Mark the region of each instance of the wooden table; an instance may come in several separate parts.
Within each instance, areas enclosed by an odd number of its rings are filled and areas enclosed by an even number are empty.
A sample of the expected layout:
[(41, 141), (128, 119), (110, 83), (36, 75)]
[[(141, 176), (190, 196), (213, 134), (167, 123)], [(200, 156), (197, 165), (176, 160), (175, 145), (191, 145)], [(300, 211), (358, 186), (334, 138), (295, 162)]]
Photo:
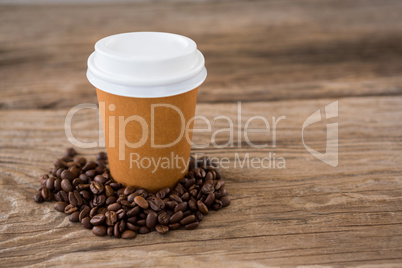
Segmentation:
[[(157, 3), (34, 5), (0, 5), (0, 266), (5, 267), (29, 265), (58, 266), (126, 266), (245, 267), (310, 265), (355, 266), (369, 265), (401, 266), (402, 255), (402, 3), (396, 0), (344, 1), (290, 1), (169, 2)], [(226, 115), (233, 119), (236, 129), (238, 101), (242, 102), (242, 129), (249, 116), (260, 115), (267, 118), (287, 116), (278, 123), (275, 148), (272, 133), (250, 133), (251, 142), (262, 144), (268, 142), (269, 148), (256, 149), (247, 144), (243, 138), (240, 146), (221, 149), (211, 146), (193, 151), (216, 157), (227, 157), (232, 160), (232, 168), (222, 170), (232, 202), (231, 206), (207, 216), (198, 229), (174, 231), (164, 236), (154, 233), (139, 236), (131, 241), (96, 237), (78, 224), (71, 223), (65, 215), (54, 210), (52, 203), (35, 204), (32, 197), (39, 185), (37, 178), (51, 167), (53, 159), (61, 155), (70, 144), (64, 132), (64, 119), (70, 108), (81, 103), (96, 103), (95, 91), (85, 78), (86, 60), (98, 39), (114, 33), (145, 30), (174, 32), (194, 38), (205, 55), (209, 74), (199, 93), (197, 113), (211, 119), (218, 115)], [(302, 126), (306, 119), (316, 111), (338, 100), (338, 117), (315, 123), (304, 130), (304, 141), (313, 149), (326, 152), (326, 124), (337, 122), (339, 131), (339, 163), (335, 168), (313, 157), (302, 144)], [(73, 121), (74, 136), (83, 141), (97, 140), (97, 111), (88, 109), (78, 112)], [(286, 168), (234, 168), (235, 154), (263, 159), (270, 152), (286, 159)], [(209, 142), (212, 133), (195, 133), (195, 143)], [(77, 149), (90, 158), (101, 149)], [(228, 127), (224, 121), (213, 121), (212, 130)], [(216, 136), (219, 144), (229, 140), (226, 132)], [(254, 127), (262, 127), (262, 121), (254, 121)], [(202, 122), (195, 127), (203, 128)]]

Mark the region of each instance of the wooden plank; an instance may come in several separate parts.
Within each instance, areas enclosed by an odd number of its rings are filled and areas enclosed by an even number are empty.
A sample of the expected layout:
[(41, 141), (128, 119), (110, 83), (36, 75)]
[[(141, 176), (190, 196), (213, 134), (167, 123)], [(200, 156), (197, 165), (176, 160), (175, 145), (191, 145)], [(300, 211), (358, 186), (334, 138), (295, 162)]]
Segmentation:
[(199, 102), (233, 102), (239, 100), (258, 101), (292, 99), (334, 98), (346, 96), (401, 95), (402, 89), (402, 79), (399, 74), (402, 67), (401, 33), (402, 19), (398, 11), (402, 8), (402, 4), (399, 0), (379, 1), (314, 1), (293, 1), (269, 1), (191, 2), (143, 3), (89, 5), (0, 5), (0, 108), (6, 109), (55, 108), (71, 107), (82, 102), (96, 102), (94, 90), (85, 78), (86, 60), (97, 40), (105, 36), (121, 32), (150, 30), (174, 32), (188, 36), (195, 40), (206, 57), (209, 76), (199, 93)]
[[(75, 264), (97, 266), (123, 265), (160, 266), (211, 266), (258, 267), (264, 265), (320, 265), (343, 266), (373, 265), (396, 266), (402, 262), (402, 209), (401, 205), (402, 187), (402, 143), (401, 136), (402, 124), (401, 97), (354, 97), (339, 99), (339, 117), (334, 120), (339, 123), (339, 165), (335, 169), (317, 160), (305, 150), (301, 141), (301, 127), (307, 116), (337, 99), (242, 103), (242, 126), (251, 115), (261, 115), (266, 117), (286, 115), (286, 119), (278, 123), (276, 148), (272, 148), (272, 139), (263, 132), (251, 137), (253, 142), (270, 141), (269, 149), (254, 149), (243, 142), (241, 148), (218, 149), (211, 147), (193, 151), (213, 156), (233, 158), (235, 153), (248, 153), (260, 159), (270, 151), (286, 159), (286, 169), (231, 168), (222, 170), (232, 202), (229, 207), (207, 216), (198, 229), (191, 231), (175, 231), (163, 236), (154, 233), (139, 236), (131, 241), (95, 237), (78, 224), (70, 223), (64, 215), (54, 210), (52, 203), (34, 204), (32, 196), (38, 186), (37, 177), (47, 171), (53, 159), (61, 154), (69, 144), (64, 133), (64, 119), (68, 109), (50, 110), (0, 111), (0, 263), (8, 267), (39, 264), (55, 266)], [(77, 139), (97, 140), (97, 111), (84, 109), (72, 120)], [(237, 127), (237, 104), (201, 104), (197, 105), (197, 114), (212, 119), (218, 115), (228, 115)], [(313, 148), (325, 147), (325, 124), (317, 124), (306, 132), (306, 142)], [(210, 142), (210, 133), (196, 133), (194, 139), (197, 143)], [(89, 157), (100, 149), (79, 150)], [(212, 130), (225, 127), (222, 122), (213, 121)], [(219, 142), (226, 142), (229, 136), (221, 134)], [(198, 122), (195, 127), (202, 128), (203, 124)]]

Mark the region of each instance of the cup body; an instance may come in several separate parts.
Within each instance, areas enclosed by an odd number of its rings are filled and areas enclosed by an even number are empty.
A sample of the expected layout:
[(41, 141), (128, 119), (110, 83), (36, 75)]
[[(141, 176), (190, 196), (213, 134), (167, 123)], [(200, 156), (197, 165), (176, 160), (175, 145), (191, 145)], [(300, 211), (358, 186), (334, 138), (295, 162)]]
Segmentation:
[(172, 187), (186, 174), (190, 155), (193, 124), (198, 88), (173, 96), (157, 98), (140, 98), (121, 96), (116, 95), (97, 89), (97, 93), (109, 162), (112, 177), (117, 181), (123, 184), (146, 189), (153, 192), (165, 187)]

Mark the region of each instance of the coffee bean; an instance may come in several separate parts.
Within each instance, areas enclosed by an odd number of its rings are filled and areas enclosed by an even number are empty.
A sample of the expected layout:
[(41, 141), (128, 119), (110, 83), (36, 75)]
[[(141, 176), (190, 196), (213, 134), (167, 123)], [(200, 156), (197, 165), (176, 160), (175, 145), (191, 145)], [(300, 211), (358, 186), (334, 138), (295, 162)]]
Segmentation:
[(167, 205), (170, 209), (174, 209), (175, 207), (178, 203), (179, 202), (173, 201), (169, 201), (166, 203)]
[(97, 211), (98, 213), (99, 207), (93, 207), (90, 211), (89, 215), (91, 219), (97, 214), (98, 214)]
[(83, 226), (87, 229), (91, 229), (92, 227), (91, 223), (90, 222), (90, 218), (88, 217), (86, 217), (82, 219), (81, 222)]
[(121, 235), (121, 238), (126, 239), (131, 239), (136, 237), (136, 233), (134, 231), (130, 230), (128, 230), (124, 231)]
[(197, 210), (197, 205), (195, 200), (194, 197), (190, 197), (192, 198), (188, 201), (188, 205), (189, 209), (194, 211)]
[(54, 179), (55, 178), (51, 177), (47, 179), (45, 183), (45, 187), (50, 190), (53, 190), (54, 188)]
[(97, 195), (103, 192), (104, 190), (104, 185), (102, 183), (96, 182), (92, 182), (90, 185), (90, 189), (93, 194)]
[(139, 206), (144, 209), (147, 209), (149, 205), (147, 200), (146, 200), (141, 196), (137, 196), (134, 198), (134, 202)]
[(158, 217), (157, 213), (153, 211), (152, 211), (147, 215), (146, 222), (146, 226), (150, 229), (154, 228), (156, 226)]
[(110, 204), (116, 203), (117, 199), (116, 197), (112, 196), (111, 196), (107, 198), (105, 203), (108, 207)]
[(107, 228), (105, 226), (99, 225), (101, 226), (94, 226), (92, 229), (92, 231), (95, 235), (100, 236), (105, 236), (107, 231)]
[(86, 171), (85, 174), (87, 177), (91, 178), (95, 177), (97, 173), (95, 169), (93, 169)]
[(84, 209), (82, 209), (79, 215), (79, 221), (82, 221), (82, 219), (88, 216), (90, 211), (90, 209), (87, 205)]
[(60, 178), (56, 178), (54, 181), (54, 190), (56, 191), (60, 191), (62, 189), (61, 184), (61, 180)]
[(81, 167), (85, 166), (86, 162), (87, 162), (86, 158), (82, 157), (78, 157), (74, 159), (74, 162), (78, 163), (78, 165), (79, 163)]
[[(109, 184), (115, 191), (121, 189), (122, 185), (121, 183), (113, 182)], [(124, 192), (124, 189), (123, 190)]]
[(129, 186), (125, 188), (124, 191), (124, 195), (128, 196), (128, 195), (132, 194), (135, 190), (135, 188), (131, 186)]
[(169, 223), (170, 216), (169, 215), (166, 211), (161, 212), (158, 216), (158, 222), (162, 225), (168, 225)]
[(105, 215), (103, 214), (98, 214), (94, 216), (90, 221), (91, 224), (97, 226), (97, 225), (101, 225), (105, 220)]
[(112, 211), (108, 211), (105, 213), (106, 223), (109, 226), (114, 226), (114, 225), (117, 221), (118, 220), (117, 217), (116, 212)]
[(155, 228), (155, 229), (158, 233), (163, 234), (167, 233), (169, 231), (169, 227), (165, 225), (157, 225)]
[[(201, 191), (203, 194), (207, 194), (212, 193), (214, 192), (214, 188), (213, 183), (212, 183), (208, 181), (206, 181), (203, 185), (201, 189)], [(208, 174), (210, 174), (209, 172)]]
[(181, 196), (182, 201), (183, 200), (184, 201), (188, 201), (190, 198), (190, 194), (187, 192), (185, 193)]
[(123, 209), (118, 209), (120, 210), (116, 211), (116, 213), (118, 220), (123, 220), (125, 218), (126, 214), (125, 210)]
[(129, 231), (130, 230), (137, 232), (138, 232), (140, 228), (139, 226), (135, 226), (135, 225), (129, 222), (126, 223), (126, 227)]
[(96, 158), (98, 159), (96, 160), (107, 160), (108, 158), (106, 153), (104, 152), (100, 152), (98, 153)]
[(96, 206), (100, 207), (101, 206), (106, 202), (106, 196), (104, 195), (97, 195), (99, 196), (95, 196), (93, 200), (93, 205)]
[(146, 219), (141, 219), (137, 221), (137, 225), (141, 226), (145, 226), (146, 224)]
[(40, 203), (44, 201), (42, 196), (41, 193), (36, 193), (34, 196), (34, 200), (36, 203)]
[(138, 220), (139, 219), (135, 216), (134, 217), (130, 217), (127, 219), (127, 223), (128, 222), (132, 224), (136, 224)]
[(72, 185), (76, 187), (77, 186), (81, 184), (82, 184), (82, 183), (81, 179), (77, 178), (76, 178), (72, 181)]
[(75, 149), (73, 148), (68, 148), (66, 151), (65, 155), (69, 157), (74, 157), (77, 153)]
[(209, 193), (204, 202), (204, 203), (207, 207), (211, 207), (211, 206), (213, 203), (215, 199), (215, 194), (213, 193)]
[(178, 202), (179, 203), (183, 202), (181, 198), (177, 195), (175, 194), (171, 194), (170, 197), (171, 200), (174, 201)]
[(101, 175), (97, 175), (94, 177), (94, 181), (104, 184), (105, 184), (107, 180)]
[(157, 192), (156, 197), (161, 198), (159, 199), (164, 199), (170, 192), (170, 188), (166, 187), (167, 188), (164, 188), (158, 191), (158, 194)]
[(175, 223), (180, 221), (183, 217), (183, 212), (181, 211), (179, 211), (175, 213), (170, 217), (170, 223)]
[(185, 225), (185, 229), (188, 230), (192, 230), (198, 227), (199, 226), (199, 222), (195, 222)]
[(132, 217), (138, 215), (140, 213), (141, 209), (139, 206), (137, 206), (133, 208), (128, 211), (127, 211), (126, 215), (127, 213), (127, 217)]
[(73, 173), (72, 172), (68, 170), (63, 170), (65, 171), (62, 171), (60, 178), (64, 180), (65, 179), (71, 181), (75, 178)]
[(90, 200), (92, 196), (91, 195), (89, 192), (84, 190), (85, 191), (80, 191), (80, 195), (86, 200)]
[(74, 212), (70, 215), (69, 220), (72, 222), (78, 222), (79, 220), (79, 216), (80, 212), (76, 211)]
[[(79, 191), (74, 190), (74, 192), (69, 192), (69, 196), (68, 194), (70, 204), (72, 204), (74, 206), (78, 206), (82, 205), (82, 198), (81, 197), (79, 193), (77, 192)], [(78, 196), (79, 198), (76, 197)], [(81, 204), (79, 204), (80, 202)]]
[(65, 162), (63, 160), (59, 159), (58, 159), (54, 162), (54, 166), (59, 169), (60, 168), (65, 168), (67, 167)]
[(111, 237), (112, 236), (114, 235), (114, 226), (108, 226), (107, 229), (107, 235)]
[(68, 198), (68, 194), (64, 191), (60, 191), (57, 193), (59, 193), (61, 200), (61, 201), (68, 202), (69, 202)]
[(189, 188), (193, 185), (195, 184), (196, 180), (195, 178), (193, 178), (189, 179), (185, 184), (184, 187), (188, 189)]
[(121, 204), (117, 203), (114, 203), (108, 206), (108, 210), (112, 211), (116, 211), (120, 209), (121, 208)]
[(195, 215), (190, 215), (186, 217), (181, 220), (180, 223), (182, 225), (187, 225), (195, 221), (196, 217), (195, 219)]
[(195, 214), (197, 222), (198, 221), (202, 221), (202, 220), (204, 216), (204, 214), (199, 211), (198, 210)]
[(119, 228), (119, 232), (122, 233), (126, 230), (126, 222), (122, 220), (121, 222), (120, 220)]
[(64, 213), (68, 214), (72, 214), (73, 212), (78, 211), (78, 208), (70, 204), (69, 204), (65, 207), (64, 212)]
[(219, 200), (216, 199), (214, 202), (214, 205), (213, 203), (212, 207), (214, 210), (218, 210), (222, 208), (223, 207), (223, 203)]
[(89, 170), (95, 169), (97, 165), (94, 161), (90, 161), (89, 163), (88, 161), (82, 169), (82, 173), (83, 171), (84, 173)]
[(61, 201), (57, 202), (54, 205), (54, 209), (55, 209), (60, 212), (64, 212), (65, 209), (68, 204), (68, 203)]
[(173, 230), (177, 229), (181, 226), (180, 223), (173, 223), (175, 224), (170, 224), (168, 225), (169, 229)]
[(46, 201), (48, 201), (53, 200), (54, 196), (52, 192), (50, 192), (52, 191), (46, 188), (43, 188), (41, 191), (42, 198)]
[(200, 212), (205, 215), (208, 214), (208, 209), (206, 205), (200, 200), (197, 201), (197, 206)]
[(112, 187), (108, 185), (106, 185), (105, 188), (105, 192), (107, 197), (111, 197), (114, 196), (115, 191), (114, 191)]
[(174, 214), (175, 213), (179, 211), (183, 211), (183, 213), (186, 209), (187, 211), (188, 203), (186, 202), (181, 202), (183, 203), (178, 203), (175, 208), (174, 210)]
[(62, 189), (66, 192), (69, 192), (73, 190), (73, 187), (71, 183), (68, 179), (64, 179), (61, 181), (61, 185)]
[(152, 196), (148, 198), (149, 207), (155, 211), (160, 211), (164, 209), (165, 207), (165, 205), (163, 201), (159, 198), (155, 196)]
[(148, 196), (148, 194), (146, 190), (144, 189), (139, 189), (134, 192), (137, 196), (142, 196), (145, 200)]
[(119, 230), (120, 222), (116, 222), (115, 226), (114, 224), (114, 229), (113, 231), (114, 235), (116, 238), (120, 238), (120, 232)]
[(148, 228), (145, 226), (141, 226), (139, 230), (139, 233), (142, 234), (146, 234), (150, 232), (149, 228)]

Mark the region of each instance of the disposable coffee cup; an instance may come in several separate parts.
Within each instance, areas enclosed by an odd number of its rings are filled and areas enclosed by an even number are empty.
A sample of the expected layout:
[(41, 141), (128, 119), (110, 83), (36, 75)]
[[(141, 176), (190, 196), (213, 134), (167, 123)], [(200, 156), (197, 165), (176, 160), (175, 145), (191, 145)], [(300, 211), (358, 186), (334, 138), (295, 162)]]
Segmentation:
[(89, 56), (88, 63), (87, 78), (96, 88), (111, 173), (113, 179), (127, 186), (143, 188), (153, 192), (165, 187), (172, 187), (186, 174), (190, 155), (192, 132), (198, 88), (206, 78), (207, 73), (204, 63), (204, 58), (193, 40), (177, 34), (154, 32), (133, 32), (109, 36), (98, 41), (95, 46), (95, 51)]

